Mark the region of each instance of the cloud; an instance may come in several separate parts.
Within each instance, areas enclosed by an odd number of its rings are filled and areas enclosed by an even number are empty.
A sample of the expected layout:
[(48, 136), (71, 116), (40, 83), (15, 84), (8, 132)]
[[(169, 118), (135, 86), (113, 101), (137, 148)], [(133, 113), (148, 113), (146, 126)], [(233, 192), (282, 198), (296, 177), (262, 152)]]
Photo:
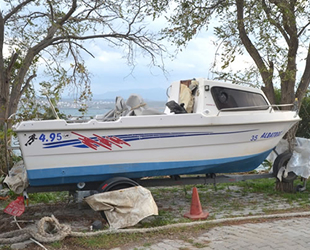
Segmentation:
[[(187, 47), (184, 48), (172, 58), (165, 55), (164, 62), (166, 74), (159, 68), (154, 66), (150, 67), (151, 59), (139, 52), (136, 53), (137, 57), (135, 58), (136, 64), (134, 68), (130, 67), (127, 62), (126, 51), (120, 47), (113, 47), (105, 40), (88, 41), (84, 43), (85, 48), (95, 57), (93, 57), (84, 51), (82, 55), (86, 66), (91, 75), (91, 88), (93, 93), (99, 94), (111, 91), (115, 91), (123, 89), (135, 89), (160, 88), (165, 89), (170, 86), (171, 82), (184, 79), (190, 79), (196, 77), (204, 77), (208, 78), (210, 75), (210, 69), (214, 58), (215, 48), (211, 41), (215, 39), (211, 31), (205, 31), (199, 33), (196, 37), (189, 42)], [(158, 31), (166, 25), (166, 20), (163, 18), (150, 23), (148, 28), (154, 31)], [(162, 41), (165, 45), (169, 53), (175, 55), (176, 48), (167, 41)], [(160, 62), (160, 58), (158, 58), (158, 65)]]
[[(203, 32), (189, 42), (188, 46), (181, 51), (172, 59), (168, 57), (164, 58), (165, 69), (169, 73), (165, 75), (158, 67), (149, 67), (150, 59), (141, 55), (136, 59), (137, 64), (133, 70), (128, 65), (123, 53), (122, 49), (109, 47), (104, 41), (100, 40), (90, 44), (89, 51), (94, 54), (95, 58), (88, 56), (85, 60), (88, 69), (92, 74), (92, 90), (96, 93), (103, 93), (120, 89), (143, 88), (141, 89), (158, 87), (165, 89), (169, 86), (172, 81), (184, 79), (190, 79), (196, 77), (208, 77), (210, 68), (213, 62), (215, 49), (211, 42), (214, 38), (211, 32)], [(167, 49), (171, 55), (177, 48), (167, 44)]]

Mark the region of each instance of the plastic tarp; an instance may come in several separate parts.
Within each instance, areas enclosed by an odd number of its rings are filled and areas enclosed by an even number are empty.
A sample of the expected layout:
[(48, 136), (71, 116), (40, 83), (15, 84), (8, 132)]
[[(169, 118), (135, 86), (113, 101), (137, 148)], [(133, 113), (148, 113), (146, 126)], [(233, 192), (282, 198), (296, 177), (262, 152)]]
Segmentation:
[(273, 163), (275, 160), (277, 156), (278, 153), (279, 154), (280, 154), (288, 150), (288, 145), (289, 147), (287, 140), (283, 139), (281, 139), (279, 143), (277, 145), (275, 149), (275, 150), (277, 153), (277, 154), (274, 151), (271, 152), (266, 159), (267, 160)]
[(4, 183), (14, 192), (17, 194), (21, 194), (28, 185), (28, 181), (27, 176), (26, 169), (25, 169), (23, 161), (19, 161), (21, 162), (16, 163), (9, 172), (9, 175), (4, 179)]
[(124, 228), (136, 225), (140, 221), (145, 218), (152, 215), (158, 215), (158, 209), (156, 204), (149, 190), (140, 186), (137, 186), (129, 188), (107, 192), (95, 194), (84, 199), (90, 206), (93, 210), (98, 211), (104, 211), (111, 229), (115, 229)]
[[(301, 138), (297, 137), (292, 156), (287, 165), (286, 171), (289, 172), (294, 172), (295, 174), (304, 178), (309, 178), (310, 174), (310, 140), (305, 138)], [(279, 154), (280, 154), (288, 150), (289, 146), (287, 141), (283, 139), (282, 139), (277, 146), (275, 150)], [(267, 158), (268, 161), (272, 162), (276, 159), (277, 155), (276, 153), (272, 152)]]
[(287, 169), (289, 172), (292, 171), (297, 175), (302, 177), (305, 178), (309, 178), (310, 174), (310, 140), (305, 138), (296, 138), (296, 144), (294, 148), (293, 154), (287, 165)]

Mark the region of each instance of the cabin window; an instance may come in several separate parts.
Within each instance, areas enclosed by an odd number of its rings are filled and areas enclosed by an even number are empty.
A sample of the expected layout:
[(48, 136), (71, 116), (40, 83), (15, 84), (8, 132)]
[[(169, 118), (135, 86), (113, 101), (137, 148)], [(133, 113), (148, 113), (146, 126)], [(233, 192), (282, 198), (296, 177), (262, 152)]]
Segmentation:
[[(212, 87), (211, 90), (212, 95), (216, 105), (219, 110), (229, 108), (240, 108), (245, 107), (244, 111), (245, 110), (263, 110), (268, 109), (268, 104), (264, 96), (258, 93), (228, 88), (222, 87)], [(252, 108), (245, 108), (247, 107), (254, 107)]]

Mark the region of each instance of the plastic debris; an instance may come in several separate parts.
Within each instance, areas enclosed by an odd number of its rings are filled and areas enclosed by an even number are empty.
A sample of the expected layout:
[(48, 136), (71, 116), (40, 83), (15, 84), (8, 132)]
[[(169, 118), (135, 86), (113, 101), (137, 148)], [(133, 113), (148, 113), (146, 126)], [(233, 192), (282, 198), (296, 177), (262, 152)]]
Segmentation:
[(16, 200), (11, 202), (4, 210), (4, 212), (13, 216), (19, 216), (23, 214), (25, 210), (24, 200), (23, 196), (21, 196), (16, 199)]

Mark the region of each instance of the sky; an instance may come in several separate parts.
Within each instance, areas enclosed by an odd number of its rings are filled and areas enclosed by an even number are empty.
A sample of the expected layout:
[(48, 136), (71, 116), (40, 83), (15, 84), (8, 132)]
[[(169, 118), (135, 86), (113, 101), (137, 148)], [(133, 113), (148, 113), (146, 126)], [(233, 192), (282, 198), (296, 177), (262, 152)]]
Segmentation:
[[(91, 88), (95, 97), (106, 92), (115, 92), (126, 89), (145, 89), (160, 88), (165, 92), (172, 82), (176, 81), (202, 77), (208, 79), (214, 79), (215, 75), (211, 71), (215, 58), (215, 54), (217, 49), (214, 43), (218, 39), (213, 33), (213, 28), (206, 31), (201, 31), (189, 42), (187, 46), (177, 53), (174, 59), (168, 57), (164, 58), (165, 69), (168, 73), (164, 74), (162, 70), (153, 66), (149, 68), (150, 60), (142, 57), (137, 57), (137, 64), (133, 70), (126, 64), (126, 60), (123, 56), (122, 50), (113, 49), (103, 42), (99, 40), (90, 44), (89, 50), (94, 54), (95, 58), (88, 56), (85, 59), (88, 70), (92, 73), (91, 82)], [(234, 70), (243, 69), (251, 62), (251, 58), (247, 54), (238, 56), (232, 66)], [(166, 41), (166, 45), (168, 52), (173, 54), (177, 50), (175, 46), (170, 45), (170, 42)], [(163, 27), (160, 21), (156, 27), (157, 29)], [(218, 65), (216, 70), (220, 70)], [(217, 61), (220, 59), (218, 55)]]
[[(201, 77), (211, 79), (214, 77), (210, 71), (211, 67), (214, 62), (216, 48), (212, 43), (218, 39), (213, 35), (212, 22), (208, 31), (200, 31), (188, 44), (185, 48), (178, 52), (174, 59), (167, 56), (164, 59), (166, 74), (160, 69), (155, 67), (149, 67), (150, 59), (138, 55), (136, 58), (137, 63), (133, 71), (131, 67), (127, 65), (122, 48), (113, 48), (109, 46), (105, 40), (96, 40), (87, 43), (85, 47), (94, 55), (94, 58), (85, 53), (84, 60), (89, 72), (91, 73), (91, 90), (94, 96), (102, 95), (107, 92), (115, 92), (126, 89), (149, 89), (158, 88), (163, 89), (163, 93), (170, 86), (171, 82)], [(160, 30), (165, 27), (167, 23), (165, 19), (161, 18), (148, 22), (148, 29), (155, 32)], [(37, 78), (33, 80), (34, 86), (38, 86), (38, 83), (44, 80), (44, 74), (43, 70), (39, 70)], [(175, 54), (176, 48), (168, 41), (164, 42), (169, 53)], [(71, 88), (64, 91), (63, 98), (70, 97)], [(237, 59), (243, 61), (242, 56)], [(241, 68), (243, 63), (238, 64)]]
[[(92, 75), (92, 89), (94, 93), (102, 93), (110, 91), (115, 91), (119, 89), (150, 88), (161, 88), (166, 89), (172, 81), (184, 79), (190, 79), (196, 77), (210, 77), (209, 71), (214, 58), (214, 50), (211, 40), (214, 39), (209, 32), (200, 34), (189, 43), (187, 47), (177, 54), (174, 60), (168, 57), (164, 59), (165, 68), (169, 74), (164, 74), (161, 69), (154, 67), (149, 67), (150, 59), (141, 57), (137, 59), (137, 65), (131, 73), (131, 68), (126, 64), (126, 59), (122, 57), (122, 51), (110, 48), (103, 43), (97, 42), (90, 47), (90, 51), (95, 51), (95, 58), (88, 57), (86, 61), (87, 66)], [(175, 47), (169, 46), (168, 49), (171, 54), (175, 51)]]
[[(126, 89), (144, 89), (161, 88), (165, 92), (172, 82), (180, 80), (190, 79), (199, 77), (212, 78), (210, 71), (214, 58), (216, 49), (212, 42), (218, 40), (213, 34), (213, 30), (201, 31), (191, 40), (185, 48), (176, 55), (174, 59), (167, 56), (164, 59), (166, 74), (160, 69), (156, 67), (150, 67), (150, 58), (145, 58), (141, 56), (136, 57), (137, 63), (133, 71), (128, 65), (122, 49), (112, 48), (103, 40), (96, 40), (91, 42), (87, 48), (95, 57), (95, 58), (85, 54), (85, 63), (89, 71), (92, 75), (91, 80), (91, 88), (94, 96), (102, 94), (106, 92), (115, 92)], [(158, 32), (168, 24), (164, 18), (160, 18), (153, 21), (148, 22), (147, 28), (153, 32)], [(166, 46), (168, 53), (175, 55), (176, 47), (172, 45), (170, 41), (160, 41)]]
[[(217, 49), (214, 43), (219, 40), (213, 33), (213, 28), (217, 23), (214, 22), (209, 25), (209, 30), (201, 30), (182, 50), (175, 54), (177, 48), (168, 41), (163, 42), (167, 49), (168, 53), (176, 55), (174, 59), (167, 56), (164, 59), (165, 70), (169, 73), (164, 74), (162, 70), (153, 66), (149, 68), (150, 59), (138, 55), (136, 59), (137, 63), (133, 71), (128, 65), (122, 49), (112, 48), (103, 40), (98, 40), (91, 42), (87, 48), (96, 58), (85, 55), (86, 66), (92, 75), (91, 80), (91, 88), (94, 96), (103, 94), (107, 92), (115, 92), (126, 89), (145, 89), (160, 88), (165, 92), (172, 82), (177, 81), (201, 77), (209, 79), (212, 79), (216, 76), (211, 73), (211, 69), (215, 59), (215, 54)], [(238, 56), (235, 61), (232, 67), (236, 70), (240, 69), (244, 69), (245, 65), (253, 62), (248, 54)], [(159, 31), (167, 26), (167, 22), (163, 17), (149, 22), (148, 29), (154, 32)], [(216, 70), (220, 70), (218, 65)], [(218, 55), (217, 61), (220, 59)]]
[[(215, 59), (215, 53), (217, 49), (212, 42), (218, 41), (213, 32), (213, 28), (216, 23), (210, 23), (208, 31), (201, 31), (177, 54), (173, 60), (167, 56), (164, 59), (164, 63), (167, 74), (165, 74), (158, 68), (149, 66), (151, 60), (138, 55), (136, 58), (137, 63), (133, 71), (127, 64), (122, 48), (113, 48), (109, 46), (105, 40), (98, 40), (87, 43), (86, 49), (95, 56), (95, 59), (86, 53), (84, 59), (89, 72), (91, 73), (91, 89), (94, 95), (101, 95), (107, 92), (115, 92), (126, 89), (146, 89), (159, 88), (165, 91), (170, 85), (174, 81), (203, 77), (211, 80), (215, 77), (210, 71)], [(238, 55), (231, 69), (236, 70), (242, 70), (254, 62), (252, 60), (246, 52), (244, 55)], [(160, 30), (167, 25), (167, 21), (163, 18), (152, 21), (146, 21), (150, 30), (155, 32)], [(174, 54), (176, 49), (168, 40), (164, 42), (169, 53)], [(33, 80), (33, 85), (38, 86), (38, 82), (44, 80), (44, 74), (41, 69), (41, 74), (37, 78)], [(68, 94), (71, 90), (69, 89), (64, 92), (64, 97), (69, 97)], [(220, 70), (220, 68), (215, 69)]]

